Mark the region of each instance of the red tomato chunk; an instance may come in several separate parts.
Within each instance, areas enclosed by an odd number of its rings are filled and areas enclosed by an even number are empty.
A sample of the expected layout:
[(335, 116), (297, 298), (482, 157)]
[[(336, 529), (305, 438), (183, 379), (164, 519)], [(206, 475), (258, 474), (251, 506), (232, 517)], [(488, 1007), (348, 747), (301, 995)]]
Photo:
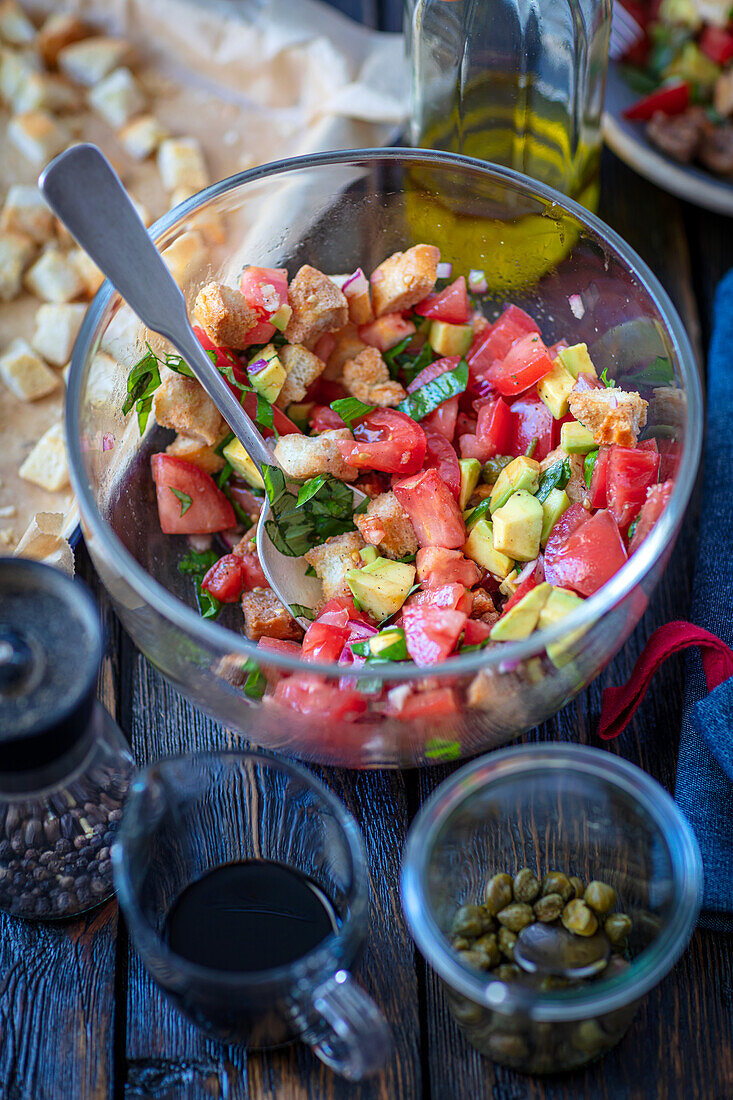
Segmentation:
[(321, 663), (337, 662), (348, 639), (349, 635), (349, 627), (317, 621), (309, 626), (302, 643), (302, 654), (305, 659)]
[(455, 690), (449, 687), (443, 687), (410, 694), (395, 715), (404, 721), (419, 720), (426, 720), (450, 717), (459, 712), (459, 702)]
[(540, 335), (536, 333), (529, 333), (521, 338), (512, 346), (503, 360), (497, 360), (488, 371), (487, 377), (498, 393), (507, 396), (518, 395), (534, 385), (553, 369), (553, 362)]
[(420, 469), (425, 459), (427, 444), (422, 427), (405, 414), (396, 409), (380, 409), (363, 417), (354, 428), (355, 442), (337, 441), (338, 448), (344, 460), (358, 469), (377, 470), (388, 473), (410, 474)]
[(303, 714), (316, 716), (326, 723), (355, 721), (367, 708), (367, 699), (355, 690), (332, 685), (325, 682), (322, 677), (295, 675), (280, 681), (273, 695), (274, 701)]
[[(578, 526), (555, 554), (552, 566), (552, 584), (573, 589), (583, 596), (590, 596), (606, 583), (622, 566), (627, 559), (627, 554), (615, 519), (608, 510), (601, 510)], [(548, 580), (547, 563), (545, 558), (545, 573)]]
[(475, 563), (464, 557), (461, 551), (434, 546), (428, 546), (419, 550), (416, 557), (417, 578), (426, 588), (437, 588), (450, 584), (459, 584), (468, 589), (473, 587), (480, 580), (481, 572)]
[(404, 607), (402, 619), (405, 635), (407, 651), (417, 665), (425, 666), (437, 663), (448, 657), (454, 649), (467, 621), (467, 616), (463, 612), (428, 606)]
[(217, 487), (211, 477), (197, 466), (184, 460), (164, 454), (154, 454), (151, 458), (152, 474), (156, 487), (158, 511), (162, 531), (167, 534), (209, 534), (236, 526), (236, 518), (231, 503)]
[(288, 304), (288, 283), (287, 270), (250, 266), (245, 268), (240, 280), (240, 290), (249, 306), (256, 311), (260, 319), (268, 320), (282, 306)]
[(639, 512), (645, 500), (648, 487), (657, 480), (660, 458), (658, 452), (639, 447), (629, 448), (613, 445), (610, 449), (608, 461), (607, 486), (607, 500), (609, 508), (621, 529), (626, 529)]
[(629, 553), (634, 552), (650, 532), (661, 515), (671, 495), (674, 485), (673, 481), (669, 480), (661, 484), (655, 485), (648, 489), (646, 499), (642, 507), (638, 521), (629, 545)]
[(418, 542), (422, 547), (433, 546), (455, 549), (463, 546), (466, 539), (465, 523), (455, 498), (436, 470), (432, 468), (396, 483), (393, 488), (398, 500), (412, 522)]
[(458, 458), (452, 445), (441, 434), (425, 427), (426, 449), (425, 467), (436, 469), (442, 479), (448, 486), (457, 501), (460, 494), (461, 476)]
[(239, 556), (232, 554), (228, 554), (219, 559), (208, 571), (204, 577), (200, 587), (223, 603), (234, 603), (239, 600), (243, 592), (245, 579), (243, 563)]
[(429, 295), (426, 299), (416, 305), (414, 310), (418, 315), (428, 318), (455, 324), (466, 324), (469, 320), (469, 302), (465, 277), (461, 276), (439, 293)]
[(467, 360), (473, 374), (479, 376), (492, 367), (495, 361), (504, 359), (515, 342), (528, 333), (539, 333), (539, 328), (532, 318), (517, 306), (509, 305), (494, 323), (479, 336), (468, 353)]

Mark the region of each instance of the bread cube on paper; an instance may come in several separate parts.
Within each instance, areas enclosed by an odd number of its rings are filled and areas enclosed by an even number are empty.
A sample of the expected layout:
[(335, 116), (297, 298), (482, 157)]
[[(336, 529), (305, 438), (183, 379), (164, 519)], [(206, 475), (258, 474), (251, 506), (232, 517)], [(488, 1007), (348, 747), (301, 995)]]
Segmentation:
[(36, 36), (36, 29), (16, 0), (0, 0), (0, 39), (14, 46), (22, 46), (33, 42)]
[(76, 247), (67, 254), (68, 261), (72, 265), (84, 286), (84, 291), (87, 297), (93, 297), (104, 281), (105, 276), (92, 259), (81, 247)]
[(211, 446), (216, 445), (221, 438), (226, 425), (217, 408), (196, 380), (164, 369), (161, 374), (163, 380), (153, 396), (153, 413), (158, 425), (171, 428), (182, 434)]
[(194, 306), (194, 313), (210, 340), (217, 345), (232, 348), (240, 348), (246, 345), (247, 334), (257, 322), (259, 316), (249, 305), (240, 291), (220, 283), (212, 282), (202, 288), (197, 295)]
[(157, 150), (161, 143), (169, 137), (169, 132), (153, 115), (145, 114), (131, 120), (121, 127), (116, 135), (118, 140), (129, 156), (141, 161), (146, 159)]
[(71, 143), (71, 135), (67, 128), (46, 111), (39, 110), (23, 112), (12, 117), (7, 128), (7, 139), (33, 164), (40, 167), (44, 165)]
[(344, 461), (337, 446), (337, 440), (354, 440), (348, 428), (325, 431), (317, 436), (307, 436), (296, 434), (281, 436), (276, 445), (274, 455), (288, 476), (299, 479), (307, 479), (323, 473), (329, 473), (343, 481), (355, 481), (358, 475), (357, 470)]
[(32, 347), (48, 362), (55, 366), (62, 367), (69, 361), (73, 347), (87, 309), (86, 304), (67, 304), (47, 304), (40, 306), (35, 315), (35, 331), (31, 341)]
[(52, 425), (37, 442), (19, 469), (20, 477), (50, 492), (60, 491), (69, 485), (69, 476), (66, 446), (62, 424), (59, 422)]
[(34, 352), (28, 343), (23, 338), (17, 338), (11, 343), (0, 357), (0, 378), (15, 396), (24, 401), (33, 401), (46, 395), (58, 387), (60, 378)]
[(65, 47), (88, 37), (91, 33), (88, 27), (74, 15), (63, 13), (55, 13), (48, 16), (38, 32), (36, 43), (39, 51), (46, 65), (52, 68), (56, 65), (59, 52)]
[(439, 249), (433, 245), (418, 244), (403, 252), (394, 253), (375, 269), (370, 278), (373, 309), (377, 317), (394, 312), (401, 312), (420, 302), (433, 288), (437, 278), (437, 267), (440, 257)]
[(44, 251), (36, 262), (30, 267), (25, 277), (25, 285), (29, 290), (43, 301), (57, 303), (66, 303), (80, 296), (86, 290), (82, 279), (75, 266), (71, 263), (66, 254), (52, 245)]
[(306, 391), (322, 373), (325, 367), (324, 361), (300, 344), (289, 344), (282, 347), (279, 351), (279, 358), (286, 371), (286, 378), (276, 402), (279, 407), (286, 408), (289, 403), (302, 401), (306, 395)]
[(285, 331), (287, 342), (312, 345), (321, 334), (342, 328), (348, 322), (348, 306), (345, 296), (329, 277), (307, 264), (301, 267), (291, 282), (288, 291), (288, 300), (293, 312)]
[(198, 141), (193, 138), (170, 138), (163, 141), (159, 147), (157, 157), (158, 168), (163, 185), (169, 192), (179, 188), (189, 188), (191, 193), (201, 190), (209, 184), (209, 178), (202, 150)]
[(345, 534), (327, 539), (325, 543), (306, 552), (305, 559), (312, 567), (323, 584), (323, 604), (334, 598), (352, 596), (346, 577), (349, 571), (359, 564), (359, 552), (364, 546), (364, 542), (359, 532), (350, 532)]
[(36, 247), (31, 238), (26, 234), (9, 231), (0, 231), (0, 300), (9, 301), (17, 297), (21, 291), (23, 273), (34, 255)]
[(16, 90), (12, 98), (13, 112), (20, 113), (42, 110), (50, 112), (78, 111), (82, 101), (79, 90), (71, 85), (62, 78), (54, 74), (33, 72), (25, 79)]
[(40, 59), (34, 52), (15, 50), (6, 47), (0, 46), (0, 98), (10, 106), (14, 98), (26, 82), (41, 69)]
[(184, 286), (194, 272), (198, 270), (206, 261), (208, 253), (204, 240), (200, 233), (196, 231), (190, 231), (184, 233), (162, 252), (162, 256), (174, 279), (179, 285)]
[(26, 234), (39, 244), (45, 243), (54, 236), (54, 216), (45, 201), (41, 193), (35, 185), (22, 185), (16, 184), (10, 186), (0, 217), (0, 229), (20, 233)]
[(70, 79), (87, 87), (91, 87), (100, 82), (115, 69), (129, 60), (131, 49), (129, 43), (122, 38), (103, 36), (93, 36), (63, 47), (57, 54), (57, 63), (61, 71)]
[(146, 107), (146, 99), (137, 81), (128, 68), (121, 66), (91, 88), (88, 97), (89, 103), (94, 110), (113, 127), (118, 128), (123, 126)]

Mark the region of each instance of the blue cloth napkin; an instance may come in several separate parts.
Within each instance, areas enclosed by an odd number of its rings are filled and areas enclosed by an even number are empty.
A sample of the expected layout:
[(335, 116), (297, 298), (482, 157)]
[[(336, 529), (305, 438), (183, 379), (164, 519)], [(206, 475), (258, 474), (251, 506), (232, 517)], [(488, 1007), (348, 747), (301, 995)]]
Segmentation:
[[(726, 681), (708, 695), (698, 653), (687, 657), (685, 692), (685, 708), (674, 797), (691, 824), (701, 850), (705, 875), (702, 925), (719, 930), (733, 930), (733, 679)], [(703, 498), (692, 597), (691, 620), (733, 646), (733, 502), (729, 490), (733, 468), (733, 371), (730, 364), (733, 345), (733, 269), (719, 282), (714, 305), (714, 324), (708, 364), (707, 427), (703, 463)]]

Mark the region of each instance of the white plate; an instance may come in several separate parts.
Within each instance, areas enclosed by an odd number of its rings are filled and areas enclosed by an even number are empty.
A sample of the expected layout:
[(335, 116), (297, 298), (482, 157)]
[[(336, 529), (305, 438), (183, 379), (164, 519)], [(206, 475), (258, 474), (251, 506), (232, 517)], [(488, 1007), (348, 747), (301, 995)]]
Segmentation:
[(699, 168), (679, 164), (655, 149), (646, 139), (644, 124), (624, 119), (622, 112), (640, 97), (625, 82), (617, 66), (612, 61), (609, 65), (603, 121), (603, 132), (606, 143), (621, 159), (640, 174), (662, 188), (692, 203), (722, 214), (733, 215), (733, 184)]

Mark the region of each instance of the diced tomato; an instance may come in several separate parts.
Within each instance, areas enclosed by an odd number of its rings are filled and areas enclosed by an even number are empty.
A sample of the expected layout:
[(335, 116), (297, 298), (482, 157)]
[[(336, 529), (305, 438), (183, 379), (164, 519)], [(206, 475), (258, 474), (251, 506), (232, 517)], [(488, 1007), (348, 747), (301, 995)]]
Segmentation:
[(512, 417), (509, 405), (501, 397), (485, 405), (479, 410), (476, 429), (477, 442), (483, 446), (485, 456), (481, 461), (486, 461), (494, 456), (508, 453), (511, 445), (512, 427)]
[(319, 621), (315, 621), (309, 625), (302, 642), (302, 652), (304, 659), (316, 662), (331, 663), (337, 662), (345, 645), (349, 635), (348, 627)]
[(461, 548), (467, 538), (462, 514), (455, 498), (436, 470), (431, 468), (399, 482), (392, 489), (412, 522), (420, 546), (436, 546), (450, 548)]
[(641, 441), (636, 444), (636, 449), (655, 453), (659, 453), (659, 448), (656, 439), (652, 437), (646, 440)]
[(511, 404), (511, 439), (507, 453), (516, 456), (525, 454), (533, 439), (538, 440), (533, 456), (539, 462), (549, 454), (553, 444), (553, 416), (536, 393), (527, 393)]
[(389, 473), (411, 474), (422, 468), (425, 458), (427, 445), (424, 431), (421, 426), (405, 414), (396, 409), (378, 409), (362, 418), (354, 427), (355, 442), (345, 440), (336, 442), (343, 459), (357, 469), (374, 469)]
[(676, 476), (678, 470), (680, 458), (680, 444), (678, 440), (674, 439), (661, 439), (659, 442), (659, 447), (661, 458), (660, 462), (659, 479), (661, 481), (672, 479)]
[(395, 714), (397, 718), (407, 721), (446, 718), (457, 713), (459, 709), (458, 698), (454, 689), (449, 687), (443, 687), (420, 692), (414, 692), (409, 695)]
[(468, 414), (460, 409), (460, 396), (459, 399), (459, 411), (456, 422), (456, 433), (459, 437), (465, 434), (476, 434), (477, 422), (476, 418)]
[(642, 508), (638, 521), (629, 545), (629, 554), (633, 553), (644, 540), (656, 523), (663, 511), (671, 495), (674, 485), (673, 481), (669, 480), (661, 484), (652, 486), (647, 492), (647, 496)]
[(426, 442), (426, 449), (425, 468), (436, 468), (443, 481), (447, 484), (457, 501), (460, 495), (461, 479), (461, 473), (458, 458), (452, 445), (441, 434), (426, 427), (424, 431)]
[(236, 518), (231, 503), (217, 487), (211, 477), (197, 466), (179, 458), (162, 453), (151, 455), (152, 473), (156, 488), (159, 517), (162, 531), (167, 534), (206, 534), (221, 531), (235, 526)]
[(216, 354), (216, 366), (223, 373), (225, 369), (231, 368), (242, 372), (243, 376), (246, 376), (246, 370), (234, 354), (229, 349), (215, 345), (209, 338), (203, 328), (197, 325), (193, 325), (193, 330), (196, 335), (199, 342), (206, 351), (214, 351)]
[(403, 610), (410, 607), (427, 606), (461, 611), (467, 615), (471, 613), (473, 606), (473, 595), (464, 585), (457, 583), (449, 583), (436, 587), (427, 587), (418, 590), (411, 595), (403, 606)]
[(674, 116), (680, 114), (686, 110), (690, 102), (690, 86), (686, 81), (670, 86), (661, 88), (638, 100), (623, 112), (623, 117), (630, 120), (641, 121), (649, 121), (657, 111), (669, 116)]
[(339, 429), (343, 429), (346, 425), (342, 418), (333, 410), (329, 406), (316, 405), (311, 411), (309, 418), (309, 425), (312, 431), (319, 434), (325, 431)]
[(568, 348), (569, 344), (567, 340), (563, 338), (548, 348), (548, 354), (553, 361), (556, 358), (560, 351)]
[(382, 352), (386, 351), (398, 344), (406, 337), (415, 333), (416, 329), (413, 323), (404, 319), (400, 313), (386, 314), (367, 324), (359, 327), (358, 332), (360, 338), (364, 343), (377, 348)]
[(487, 461), (484, 457), (486, 450), (485, 444), (478, 440), (476, 434), (472, 433), (459, 436), (458, 443), (462, 459), (475, 459), (480, 462)]
[(553, 369), (553, 362), (540, 335), (536, 333), (529, 333), (518, 340), (511, 348), (503, 360), (497, 360), (488, 371), (487, 377), (496, 391), (505, 396), (512, 396), (520, 394), (534, 385)]
[(458, 397), (454, 397), (443, 402), (431, 413), (421, 421), (424, 430), (429, 428), (443, 435), (451, 443), (454, 438), (458, 413)]
[(333, 351), (336, 345), (335, 336), (331, 333), (324, 333), (317, 341), (313, 348), (313, 353), (325, 362), (329, 357)]
[(245, 336), (240, 342), (242, 350), (256, 345), (265, 344), (269, 342), (275, 334), (277, 330), (273, 325), (266, 321), (259, 321)]
[[(617, 523), (609, 510), (600, 510), (577, 528), (557, 551), (552, 565), (553, 577), (551, 583), (573, 589), (584, 596), (590, 596), (605, 584), (622, 566), (627, 559), (627, 554)], [(547, 562), (545, 557), (545, 569), (547, 580)]]
[(241, 558), (233, 554), (228, 554), (219, 559), (207, 572), (201, 583), (202, 589), (208, 592), (214, 597), (224, 603), (235, 603), (240, 599), (244, 586), (244, 578)]
[(432, 665), (447, 658), (454, 649), (467, 621), (466, 613), (430, 606), (416, 606), (403, 609), (402, 619), (407, 650), (415, 663), (420, 666)]
[(594, 509), (607, 507), (607, 478), (609, 451), (607, 447), (600, 447), (594, 465), (589, 492), (590, 505)]
[(451, 284), (439, 293), (431, 294), (425, 299), (414, 307), (414, 311), (421, 316), (432, 319), (455, 324), (466, 324), (469, 319), (469, 304), (465, 276), (460, 276)]
[(273, 694), (273, 700), (282, 705), (305, 715), (312, 715), (325, 724), (340, 722), (355, 721), (367, 708), (367, 699), (355, 690), (325, 683), (321, 677), (297, 675), (281, 680)]
[(284, 305), (288, 304), (288, 270), (252, 266), (248, 266), (244, 270), (240, 279), (240, 290), (249, 306), (256, 312), (261, 320), (267, 320)]
[(478, 645), (485, 641), (490, 635), (492, 629), (491, 625), (478, 619), (469, 619), (465, 624), (463, 641), (463, 645)]
[(544, 576), (543, 568), (538, 560), (538, 565), (521, 583), (505, 604), (502, 613), (502, 617), (508, 611), (541, 582)]
[(515, 342), (528, 333), (539, 333), (539, 328), (532, 318), (518, 307), (510, 304), (492, 325), (475, 340), (467, 356), (467, 360), (473, 375), (482, 375), (498, 360), (504, 359)]
[(450, 356), (438, 359), (421, 370), (407, 387), (407, 392), (411, 394), (424, 385), (450, 370), (453, 370), (460, 363), (461, 356)]
[(371, 625), (371, 621), (367, 613), (357, 609), (352, 597), (334, 597), (326, 603), (317, 616), (317, 621), (330, 624), (345, 625), (351, 620)]
[(262, 569), (256, 550), (251, 550), (242, 552), (237, 551), (237, 555), (240, 559), (242, 564), (243, 582), (243, 591), (250, 591), (254, 588), (258, 587), (269, 588), (269, 583)]
[(258, 648), (286, 654), (292, 656), (300, 656), (301, 652), (301, 644), (293, 641), (267, 637), (261, 637), (257, 644)]
[(572, 534), (589, 520), (589, 514), (580, 503), (574, 503), (567, 509), (553, 527), (546, 545), (543, 561), (545, 580), (554, 585), (563, 583), (555, 572), (555, 562), (559, 557), (565, 544)]
[[(297, 426), (277, 407), (272, 407), (274, 428), (280, 435), (297, 434), (303, 434)], [(257, 408), (257, 394), (253, 391), (245, 393), (242, 398), (242, 404), (245, 411), (251, 420), (256, 420)], [(273, 434), (271, 430), (258, 425), (263, 435), (268, 436)]]
[(698, 43), (700, 50), (718, 65), (725, 66), (733, 57), (733, 30), (709, 24), (704, 27)]
[(625, 530), (639, 512), (646, 498), (647, 488), (657, 480), (660, 458), (658, 452), (646, 449), (622, 447), (614, 443), (609, 450), (607, 477), (607, 499), (608, 507), (621, 529)]
[(420, 548), (416, 557), (417, 578), (427, 588), (436, 588), (449, 584), (460, 584), (469, 589), (479, 581), (481, 573), (477, 565), (465, 557), (461, 551), (433, 546)]

